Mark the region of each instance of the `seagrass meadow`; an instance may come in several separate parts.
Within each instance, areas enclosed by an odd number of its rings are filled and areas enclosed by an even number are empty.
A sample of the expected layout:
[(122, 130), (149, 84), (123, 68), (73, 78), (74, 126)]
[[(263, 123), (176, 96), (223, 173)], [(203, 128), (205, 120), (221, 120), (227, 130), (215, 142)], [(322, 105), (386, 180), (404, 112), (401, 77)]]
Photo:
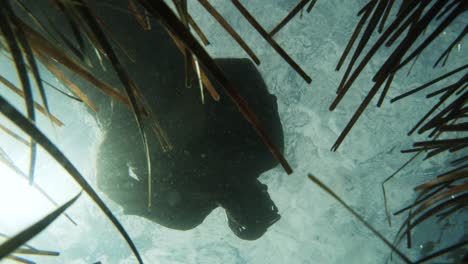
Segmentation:
[[(463, 0), (282, 0), (260, 1), (232, 0), (0, 0), (0, 263), (468, 263), (468, 124), (468, 56), (465, 37), (468, 31), (468, 2)], [(120, 161), (125, 176), (139, 180), (139, 172), (147, 175), (139, 207), (158, 208), (152, 202), (159, 189), (152, 179), (159, 177), (165, 167), (154, 155), (191, 155), (192, 149), (182, 149), (173, 139), (181, 135), (185, 139), (209, 137), (213, 134), (197, 123), (219, 105), (231, 105), (277, 166), (262, 172), (258, 180), (266, 185), (281, 217), (256, 241), (239, 240), (229, 229), (224, 208), (217, 207), (197, 226), (184, 231), (171, 229), (129, 212), (98, 186), (98, 164), (104, 159), (133, 154), (134, 149), (139, 150), (138, 167)], [(277, 106), (272, 110), (281, 120), (283, 144), (279, 143), (255, 106), (262, 97), (246, 100), (258, 87), (238, 68), (227, 70), (226, 62), (237, 62), (256, 72)], [(254, 155), (252, 164), (231, 165), (243, 162), (222, 153), (215, 157), (203, 154), (199, 160), (210, 160), (222, 175), (233, 171), (241, 178), (262, 158)], [(103, 144), (131, 146), (127, 153), (103, 152)], [(171, 125), (187, 114), (192, 114), (190, 125), (177, 130)], [(174, 103), (166, 104), (165, 92), (147, 97), (146, 91), (175, 91)], [(218, 138), (215, 146), (229, 154), (230, 140)], [(195, 101), (199, 112), (185, 110), (186, 100)], [(222, 132), (222, 122), (205, 126)], [(206, 165), (195, 162), (183, 166), (198, 168)], [(248, 153), (249, 149), (238, 145), (238, 151)], [(129, 124), (132, 131), (118, 129)]]

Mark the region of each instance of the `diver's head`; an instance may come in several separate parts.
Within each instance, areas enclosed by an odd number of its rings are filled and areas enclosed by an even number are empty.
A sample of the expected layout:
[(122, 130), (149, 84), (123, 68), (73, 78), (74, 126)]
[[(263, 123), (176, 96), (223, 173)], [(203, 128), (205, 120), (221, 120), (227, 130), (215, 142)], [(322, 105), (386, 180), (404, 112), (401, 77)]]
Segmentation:
[(229, 226), (231, 229), (239, 238), (247, 240), (255, 240), (261, 237), (266, 232), (268, 228), (280, 219), (277, 208), (274, 203), (270, 198), (266, 186), (257, 181), (238, 186), (232, 187), (229, 192), (229, 195), (219, 201), (221, 205), (226, 211)]

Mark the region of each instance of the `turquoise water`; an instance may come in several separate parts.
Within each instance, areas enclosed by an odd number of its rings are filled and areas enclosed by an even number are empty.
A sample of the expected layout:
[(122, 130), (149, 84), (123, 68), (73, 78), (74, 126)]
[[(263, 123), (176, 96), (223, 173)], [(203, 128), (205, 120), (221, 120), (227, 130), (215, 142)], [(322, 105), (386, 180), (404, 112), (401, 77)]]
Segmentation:
[[(390, 250), (328, 195), (307, 179), (309, 172), (323, 181), (386, 237), (392, 239), (404, 217), (393, 217), (391, 228), (386, 221), (381, 182), (408, 160), (411, 154), (401, 154), (400, 150), (410, 148), (412, 142), (424, 138), (405, 134), (436, 101), (424, 100), (424, 93), (393, 104), (387, 100), (380, 109), (372, 105), (358, 122), (337, 152), (331, 152), (330, 148), (370, 87), (369, 80), (385, 58), (386, 50), (372, 61), (345, 99), (333, 113), (328, 111), (343, 73), (333, 71), (358, 20), (356, 13), (367, 1), (318, 1), (311, 13), (304, 13), (302, 19), (295, 18), (275, 36), (275, 40), (314, 79), (309, 85), (271, 48), (230, 3), (211, 2), (251, 46), (262, 62), (257, 68), (268, 92), (276, 96), (276, 102), (284, 136), (284, 155), (295, 172), (289, 177), (279, 165), (262, 173), (259, 180), (266, 185), (281, 217), (262, 237), (254, 241), (241, 240), (229, 228), (224, 209), (217, 207), (196, 227), (187, 231), (174, 230), (137, 215), (127, 215), (122, 207), (98, 188), (99, 193), (127, 230), (147, 263), (383, 263), (388, 258)], [(63, 216), (30, 242), (38, 248), (62, 252), (60, 256), (31, 258), (43, 263), (135, 263), (135, 259), (115, 229), (87, 196), (83, 195), (68, 212), (79, 225), (74, 226)], [(108, 134), (107, 121), (125, 109), (119, 102), (110, 102), (86, 82), (73, 74), (72, 80), (89, 93), (102, 109), (97, 115), (82, 103), (71, 100), (52, 90), (48, 92), (52, 112), (66, 124), (60, 128), (51, 128), (48, 120), (39, 114), (38, 125), (64, 152), (93, 186), (97, 187), (98, 150)], [(144, 34), (130, 14), (120, 11), (127, 3), (113, 4), (108, 2), (93, 3), (95, 8), (133, 55), (142, 57), (133, 64), (121, 54), (122, 59), (138, 84), (149, 91), (151, 87), (183, 82), (183, 67), (171, 65), (181, 58), (177, 48)], [(14, 234), (53, 209), (51, 204), (6, 167), (2, 167), (0, 182), (1, 233)], [(406, 76), (406, 68), (396, 78), (387, 96), (392, 98), (466, 62), (466, 49), (464, 40), (453, 50), (447, 68), (433, 70), (429, 67), (445, 47), (456, 37), (466, 24), (466, 14), (454, 22), (416, 63), (411, 74)], [(390, 210), (393, 212), (410, 203), (415, 196), (413, 187), (445, 170), (448, 156), (439, 156), (426, 162), (416, 161), (386, 185)], [(414, 248), (406, 250), (403, 242), (400, 248), (414, 259), (466, 237), (466, 209), (442, 223), (442, 230), (432, 231), (435, 223), (428, 223), (415, 231)], [(205, 48), (213, 58), (249, 58), (246, 54), (196, 1), (189, 1), (189, 11), (212, 43)], [(48, 156), (40, 149), (36, 181), (61, 204), (79, 192), (79, 186)], [(265, 29), (272, 29), (295, 5), (289, 1), (274, 0), (244, 3)], [(28, 164), (27, 148), (1, 133), (2, 147), (25, 172)], [(92, 72), (122, 90), (120, 83), (108, 64), (105, 72), (96, 60)], [(12, 64), (2, 55), (0, 66), (2, 75), (17, 82)], [(67, 89), (41, 66), (43, 77), (63, 90)], [(2, 88), (2, 94), (23, 111), (20, 99)], [(123, 126), (130, 125), (137, 131), (131, 113), (121, 116)], [(200, 109), (215, 103), (206, 91), (204, 106), (198, 97)], [(47, 2), (38, 2), (36, 9), (55, 14), (47, 8)], [(190, 90), (180, 89), (180, 93), (192, 93), (199, 96), (195, 82)], [(62, 18), (51, 16), (59, 28), (66, 28)], [(199, 128), (192, 124), (186, 136), (194, 136)], [(153, 22), (154, 31), (163, 32), (160, 25)], [(158, 98), (146, 98), (150, 104), (157, 104)], [(222, 93), (219, 104), (229, 100)], [(214, 157), (221, 162), (232, 165), (221, 157)], [(144, 58), (145, 52), (155, 52)], [(2, 118), (2, 124), (12, 125)], [(131, 172), (132, 164), (125, 164)], [(131, 136), (122, 135), (127, 141)]]

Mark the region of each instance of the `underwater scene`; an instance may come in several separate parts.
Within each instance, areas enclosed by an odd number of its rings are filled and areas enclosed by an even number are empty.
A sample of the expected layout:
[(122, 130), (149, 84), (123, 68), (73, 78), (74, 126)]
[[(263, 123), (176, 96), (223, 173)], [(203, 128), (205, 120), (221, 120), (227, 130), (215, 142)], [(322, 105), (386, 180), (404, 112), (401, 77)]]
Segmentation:
[(465, 38), (468, 32), (468, 2), (464, 0), (230, 0), (0, 0), (0, 263), (69, 263), (73, 264), (188, 263), (434, 263), (439, 264), (468, 263), (468, 54)]

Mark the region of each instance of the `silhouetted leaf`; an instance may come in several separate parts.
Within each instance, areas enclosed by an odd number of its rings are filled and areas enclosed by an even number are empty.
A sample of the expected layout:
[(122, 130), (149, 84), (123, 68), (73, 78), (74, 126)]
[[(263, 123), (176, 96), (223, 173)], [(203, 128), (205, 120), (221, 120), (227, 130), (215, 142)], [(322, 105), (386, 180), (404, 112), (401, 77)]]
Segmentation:
[(12, 252), (41, 232), (53, 222), (54, 222), (57, 217), (61, 214), (78, 199), (81, 193), (57, 209), (34, 224), (22, 231), (21, 232), (0, 245), (0, 260), (12, 253)]
[[(301, 11), (310, 0), (301, 0), (281, 22), (270, 31), (269, 35), (272, 37), (278, 32), (295, 16)], [(313, 0), (315, 1), (317, 0)]]
[(408, 263), (412, 263), (406, 255), (405, 255), (397, 248), (391, 243), (379, 232), (371, 225), (366, 221), (365, 221), (363, 217), (358, 214), (327, 186), (314, 176), (310, 174), (308, 174), (308, 178), (313, 182), (318, 185), (321, 189), (325, 191), (342, 205), (346, 209), (358, 220), (363, 224), (375, 235), (390, 248), (405, 262)]
[(312, 81), (311, 77), (307, 75), (307, 73), (293, 60), (275, 40), (265, 30), (256, 20), (244, 6), (237, 0), (231, 0), (234, 5), (241, 13), (247, 20), (257, 31), (275, 50), (302, 78), (308, 83), (311, 83)]
[[(14, 63), (22, 85), (26, 105), (27, 115), (29, 119), (35, 122), (35, 117), (33, 95), (32, 90), (27, 72), (26, 62), (25, 62), (19, 44), (20, 40), (17, 40), (19, 28), (18, 26), (12, 25), (14, 16), (13, 14), (8, 0), (0, 0), (0, 22), (0, 29), (6, 41), (11, 54), (15, 63)], [(33, 183), (34, 179), (34, 172), (37, 152), (36, 143), (31, 139), (30, 146), (29, 172), (30, 182)]]
[(241, 47), (251, 58), (257, 65), (260, 65), (260, 61), (256, 55), (249, 46), (245, 42), (242, 38), (222, 16), (207, 0), (199, 0), (200, 3), (218, 22)]
[(107, 216), (127, 242), (138, 259), (142, 264), (142, 261), (136, 248), (131, 239), (123, 227), (102, 200), (75, 167), (53, 143), (33, 124), (27, 119), (6, 100), (0, 95), (0, 111), (10, 120), (24, 132), (30, 136), (39, 144), (63, 167), (75, 180), (99, 207), (103, 213)]

